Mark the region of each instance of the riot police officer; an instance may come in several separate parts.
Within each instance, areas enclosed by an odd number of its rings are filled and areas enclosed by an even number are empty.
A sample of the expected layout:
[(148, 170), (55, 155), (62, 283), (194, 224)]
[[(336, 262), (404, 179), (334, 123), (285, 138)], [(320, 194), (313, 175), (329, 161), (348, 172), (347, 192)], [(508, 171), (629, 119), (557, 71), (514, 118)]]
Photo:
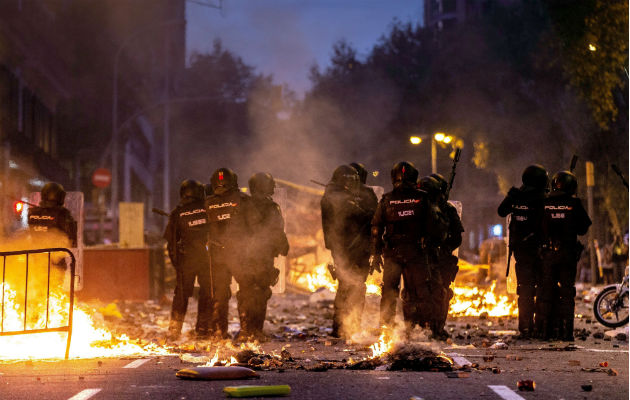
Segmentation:
[(403, 296), (403, 309), (408, 328), (416, 323), (424, 327), (431, 324), (436, 307), (435, 302), (431, 295), (430, 283), (431, 279), (425, 243), (429, 232), (429, 226), (433, 226), (436, 221), (432, 215), (424, 192), (417, 189), (418, 170), (410, 163), (405, 161), (395, 164), (391, 171), (393, 190), (383, 195), (377, 207), (372, 223), (372, 245), (370, 262), (374, 269), (380, 269), (383, 264), (383, 274), (382, 295), (380, 307), (380, 326), (391, 329), (395, 320), (396, 304), (400, 289), (400, 278), (402, 273), (405, 285)]
[(279, 205), (273, 201), (272, 196), (274, 194), (275, 182), (271, 174), (261, 172), (253, 175), (248, 182), (251, 195), (251, 203), (260, 215), (260, 220), (256, 220), (252, 228), (253, 237), (248, 268), (242, 275), (237, 296), (239, 313), (241, 324), (240, 336), (244, 338), (250, 337), (263, 338), (263, 327), (266, 314), (267, 302), (272, 293), (270, 287), (277, 283), (280, 271), (274, 267), (274, 258), (280, 255), (287, 256), (289, 249), (289, 244), (284, 229), (284, 222)]
[(363, 209), (361, 205), (361, 198), (359, 194), (360, 183), (357, 171), (349, 165), (343, 165), (336, 168), (320, 202), (325, 245), (331, 252), (334, 262), (334, 274), (339, 283), (334, 303), (333, 326), (331, 336), (336, 337), (348, 337), (355, 331), (360, 329), (366, 288), (365, 281), (369, 272), (369, 265), (365, 257), (362, 237), (365, 233), (365, 225), (371, 218), (372, 211)]
[[(462, 234), (464, 230), (460, 217), (455, 206), (448, 202), (448, 184), (445, 178), (440, 174), (434, 173), (429, 175), (438, 181), (440, 189), (440, 194), (438, 200), (438, 205), (442, 214), (446, 219), (447, 226), (445, 239), (439, 245), (436, 249), (435, 260), (436, 268), (439, 272), (444, 290), (444, 296), (439, 320), (437, 325), (443, 327), (448, 315), (450, 301), (453, 296), (453, 292), (450, 286), (454, 281), (458, 272), (458, 258), (452, 253), (462, 244)], [(443, 335), (446, 333), (442, 329)]]
[(547, 339), (556, 338), (567, 341), (573, 341), (574, 310), (575, 306), (575, 281), (577, 262), (584, 247), (577, 241), (577, 236), (586, 234), (592, 223), (579, 198), (575, 197), (577, 190), (577, 179), (570, 171), (560, 171), (552, 177), (552, 192), (545, 200), (540, 228), (542, 267), (541, 281), (537, 291), (538, 312), (536, 323), (541, 339)]
[[(461, 244), (461, 222), (446, 213), (454, 211), (456, 216), (457, 213), (453, 206), (447, 203), (443, 198), (441, 181), (431, 176), (425, 176), (418, 181), (418, 188), (425, 192), (432, 215), (436, 218), (439, 223), (431, 227), (431, 231), (435, 231), (438, 226), (443, 235), (439, 237), (432, 235), (425, 240), (425, 248), (428, 253), (430, 272), (430, 288), (435, 307), (431, 320), (431, 329), (435, 338), (444, 339), (450, 336), (443, 328), (448, 314), (448, 308), (451, 294), (450, 285), (457, 271), (457, 258), (452, 255), (452, 251)], [(454, 223), (459, 221), (459, 227)], [(459, 235), (459, 242), (456, 241)]]
[(170, 214), (164, 234), (170, 259), (176, 271), (177, 279), (173, 299), (168, 336), (170, 340), (177, 340), (180, 335), (188, 304), (188, 299), (193, 293), (195, 278), (197, 278), (199, 286), (198, 312), (195, 332), (199, 338), (207, 338), (210, 333), (209, 326), (212, 308), (210, 268), (207, 247), (208, 222), (204, 204), (205, 197), (203, 184), (195, 180), (189, 179), (183, 181), (180, 186), (180, 202)]
[(66, 193), (62, 185), (55, 182), (49, 182), (42, 187), (39, 206), (29, 208), (28, 213), (28, 223), (30, 231), (35, 236), (44, 232), (60, 232), (68, 239), (68, 243), (60, 244), (60, 247), (76, 247), (77, 243), (77, 224), (70, 212), (64, 205)]
[(230, 168), (218, 168), (211, 177), (212, 194), (206, 198), (205, 205), (208, 217), (209, 229), (209, 244), (211, 260), (211, 272), (213, 295), (213, 306), (211, 328), (217, 336), (228, 339), (228, 309), (231, 292), (230, 286), (232, 277), (238, 282), (246, 282), (244, 276), (247, 271), (248, 247), (251, 243), (252, 233), (251, 227), (256, 223), (256, 211), (251, 203), (251, 198), (239, 190), (237, 176)]
[(519, 188), (512, 187), (498, 208), (498, 216), (505, 217), (511, 214), (509, 227), (510, 239), (509, 248), (516, 261), (515, 269), (517, 278), (517, 287), (519, 318), (519, 330), (521, 338), (528, 338), (533, 335), (534, 327), (535, 301), (537, 287), (541, 269), (541, 261), (538, 250), (540, 239), (537, 230), (548, 183), (547, 171), (541, 165), (530, 165), (523, 171), (522, 178), (523, 185)]

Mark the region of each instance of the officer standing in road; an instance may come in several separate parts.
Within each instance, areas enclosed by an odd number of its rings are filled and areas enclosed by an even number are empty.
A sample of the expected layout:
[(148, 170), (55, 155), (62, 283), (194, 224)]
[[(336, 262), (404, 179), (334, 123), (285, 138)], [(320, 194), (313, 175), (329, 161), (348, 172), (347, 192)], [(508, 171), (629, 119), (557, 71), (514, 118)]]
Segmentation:
[(39, 206), (28, 208), (28, 223), (31, 233), (35, 235), (45, 232), (60, 232), (68, 239), (68, 243), (60, 244), (60, 247), (77, 247), (77, 224), (70, 212), (64, 205), (66, 193), (62, 185), (55, 182), (49, 182), (42, 187)]
[(333, 326), (331, 336), (336, 337), (348, 337), (356, 331), (360, 330), (366, 288), (365, 281), (369, 272), (369, 265), (364, 258), (364, 253), (362, 237), (366, 224), (373, 212), (362, 208), (361, 204), (359, 175), (355, 169), (348, 165), (343, 165), (336, 168), (321, 200), (322, 226), (326, 248), (330, 250), (334, 261), (334, 268), (331, 272), (339, 283), (334, 303)]
[(403, 294), (403, 308), (407, 323), (407, 328), (411, 328), (414, 323), (418, 323), (421, 327), (430, 326), (436, 307), (432, 298), (430, 284), (431, 279), (428, 261), (428, 253), (425, 247), (430, 226), (437, 226), (435, 217), (431, 213), (425, 193), (417, 189), (418, 170), (410, 163), (402, 161), (394, 165), (391, 172), (393, 191), (384, 194), (379, 203), (372, 222), (372, 245), (370, 263), (373, 268), (379, 270), (383, 264), (383, 276), (382, 295), (380, 307), (380, 324), (382, 329), (393, 329), (396, 311), (396, 303), (400, 289), (400, 278), (402, 273), (405, 284), (405, 290)]
[(167, 248), (171, 262), (176, 271), (177, 280), (172, 304), (171, 317), (168, 333), (169, 340), (177, 340), (180, 336), (189, 300), (193, 293), (195, 277), (199, 284), (198, 314), (195, 330), (198, 338), (207, 338), (210, 334), (210, 321), (212, 306), (210, 268), (207, 247), (208, 223), (204, 203), (205, 198), (203, 185), (195, 180), (189, 179), (183, 181), (180, 186), (180, 202), (170, 214), (164, 237), (167, 241)]
[(586, 234), (592, 223), (579, 198), (575, 197), (577, 190), (577, 179), (570, 171), (562, 171), (555, 174), (552, 179), (552, 192), (544, 201), (544, 207), (541, 222), (539, 226), (542, 246), (542, 269), (541, 280), (537, 292), (537, 309), (536, 324), (540, 337), (546, 340), (556, 338), (567, 341), (573, 341), (574, 312), (575, 304), (575, 282), (577, 263), (580, 257), (583, 247), (576, 236)]
[(218, 337), (228, 338), (228, 308), (231, 295), (230, 285), (233, 276), (239, 284), (247, 282), (246, 276), (248, 256), (252, 235), (252, 227), (258, 221), (257, 213), (251, 202), (251, 198), (239, 190), (237, 176), (230, 168), (220, 168), (215, 171), (211, 178), (212, 194), (206, 198), (205, 207), (208, 215), (209, 231), (209, 242), (211, 261), (211, 272), (213, 295), (213, 307), (211, 328)]
[[(456, 238), (448, 238), (451, 231), (456, 231), (455, 236), (459, 235), (459, 245), (461, 241), (461, 231), (452, 224), (447, 213), (449, 209), (441, 204), (442, 192), (441, 181), (431, 176), (425, 176), (418, 181), (419, 190), (425, 191), (431, 213), (440, 222), (431, 226), (430, 230), (433, 234), (425, 240), (425, 248), (428, 253), (430, 272), (430, 288), (434, 306), (434, 311), (431, 317), (430, 327), (435, 338), (445, 339), (449, 337), (448, 333), (443, 329), (448, 313), (450, 286), (450, 281), (453, 268), (452, 264), (453, 260), (446, 253), (456, 240)], [(436, 238), (435, 234), (441, 228), (442, 235)], [(455, 268), (457, 268), (457, 258), (455, 257)]]
[(541, 271), (541, 261), (538, 249), (540, 245), (540, 238), (537, 231), (548, 184), (548, 173), (542, 166), (535, 164), (527, 167), (522, 174), (522, 184), (521, 188), (512, 187), (498, 208), (498, 216), (505, 217), (511, 214), (509, 229), (509, 245), (510, 253), (513, 253), (516, 263), (515, 268), (517, 280), (517, 286), (519, 317), (519, 330), (521, 338), (530, 338), (534, 333), (535, 299)]
[[(436, 268), (439, 272), (444, 290), (444, 296), (441, 311), (439, 312), (440, 318), (437, 325), (443, 327), (448, 316), (448, 312), (451, 300), (453, 296), (453, 291), (450, 287), (454, 281), (459, 270), (458, 263), (458, 258), (452, 253), (462, 244), (462, 234), (464, 230), (460, 217), (455, 206), (448, 202), (448, 194), (449, 190), (447, 180), (440, 174), (434, 173), (429, 175), (438, 181), (440, 188), (440, 194), (438, 200), (438, 205), (442, 214), (446, 219), (447, 226), (445, 239), (439, 245), (436, 249), (435, 260)], [(442, 336), (448, 335), (442, 328)]]
[(275, 182), (271, 174), (261, 172), (253, 175), (248, 182), (251, 194), (251, 203), (260, 215), (260, 219), (252, 226), (253, 237), (250, 250), (250, 259), (248, 263), (248, 268), (242, 275), (237, 296), (241, 326), (240, 337), (245, 338), (252, 337), (258, 339), (264, 338), (263, 329), (267, 307), (267, 303), (272, 293), (270, 287), (277, 283), (280, 271), (274, 267), (274, 258), (280, 255), (287, 256), (289, 249), (289, 244), (284, 229), (284, 222), (279, 205), (273, 201), (272, 196), (274, 194)]
[[(64, 205), (66, 193), (62, 185), (55, 182), (50, 182), (45, 184), (41, 191), (41, 197), (39, 206), (28, 208), (28, 222), (31, 239), (41, 247), (43, 242), (45, 247), (77, 247), (77, 223), (72, 216), (69, 210)], [(65, 258), (58, 260), (53, 260), (52, 264), (56, 267), (50, 271), (50, 287), (61, 287), (63, 284), (64, 276), (67, 266)]]

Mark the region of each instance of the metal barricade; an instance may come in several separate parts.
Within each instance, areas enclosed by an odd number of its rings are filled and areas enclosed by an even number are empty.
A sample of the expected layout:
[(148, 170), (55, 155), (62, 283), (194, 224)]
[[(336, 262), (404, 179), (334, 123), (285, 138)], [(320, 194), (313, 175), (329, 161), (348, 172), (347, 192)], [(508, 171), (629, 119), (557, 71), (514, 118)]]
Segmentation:
[[(67, 344), (65, 354), (65, 359), (68, 359), (71, 340), (73, 315), (74, 295), (75, 288), (74, 285), (75, 267), (76, 262), (73, 254), (68, 248), (44, 248), (46, 249), (24, 250), (18, 251), (0, 252), (0, 256), (2, 259), (2, 295), (0, 325), (0, 336), (9, 336), (25, 334), (30, 334), (50, 332), (67, 332)], [(70, 280), (68, 322), (68, 326), (48, 327), (49, 319), (50, 297), (51, 257), (51, 253), (64, 252), (68, 254), (71, 259), (70, 268)], [(23, 325), (24, 329), (19, 331), (4, 331), (5, 311), (5, 287), (7, 267), (7, 257), (15, 256), (26, 255), (25, 270), (24, 307), (24, 318)], [(28, 303), (29, 258), (30, 254), (48, 253), (48, 258), (46, 299), (46, 312), (45, 327), (38, 329), (27, 329)]]

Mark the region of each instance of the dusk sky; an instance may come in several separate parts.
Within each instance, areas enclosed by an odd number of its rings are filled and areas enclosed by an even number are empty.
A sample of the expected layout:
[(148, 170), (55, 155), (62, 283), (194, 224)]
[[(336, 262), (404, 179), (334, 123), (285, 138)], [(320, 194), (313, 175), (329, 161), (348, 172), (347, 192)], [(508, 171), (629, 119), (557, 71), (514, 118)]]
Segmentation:
[(191, 2), (187, 2), (187, 50), (189, 55), (193, 52), (206, 52), (211, 50), (214, 39), (220, 38), (225, 47), (240, 56), (246, 64), (256, 67), (258, 73), (273, 74), (275, 83), (286, 83), (300, 95), (309, 88), (308, 73), (311, 66), (316, 62), (322, 70), (329, 62), (333, 44), (341, 39), (347, 40), (363, 59), (380, 37), (385, 34), (394, 18), (404, 22), (422, 23), (423, 4), (421, 0), (224, 0), (222, 10), (202, 6)]

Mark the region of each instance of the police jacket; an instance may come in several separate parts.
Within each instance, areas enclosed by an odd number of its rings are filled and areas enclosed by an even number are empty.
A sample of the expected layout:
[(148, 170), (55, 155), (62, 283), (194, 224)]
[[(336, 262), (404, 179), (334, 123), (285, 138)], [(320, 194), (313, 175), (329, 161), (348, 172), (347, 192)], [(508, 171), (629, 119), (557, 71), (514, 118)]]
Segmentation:
[(198, 255), (205, 255), (206, 251), (207, 235), (209, 226), (208, 223), (204, 200), (190, 200), (184, 199), (178, 205), (170, 214), (167, 226), (164, 233), (164, 237), (167, 241), (167, 248), (173, 265), (177, 267), (181, 259), (184, 254)]
[(592, 223), (579, 198), (568, 195), (560, 191), (556, 191), (551, 193), (544, 201), (544, 207), (540, 229), (540, 235), (543, 246), (572, 246), (576, 244), (578, 235), (583, 235), (587, 233), (588, 229)]
[(284, 222), (279, 205), (273, 201), (271, 197), (267, 196), (257, 196), (255, 195), (251, 197), (251, 202), (253, 206), (258, 212), (260, 219), (253, 222), (252, 230), (254, 234), (254, 255), (273, 258), (279, 255), (287, 256), (289, 249), (289, 244), (284, 229)]
[(205, 203), (209, 226), (209, 237), (211, 246), (216, 246), (219, 242), (223, 248), (228, 249), (245, 248), (252, 235), (252, 227), (259, 221), (260, 217), (257, 211), (252, 204), (251, 197), (241, 192), (237, 187), (224, 192), (214, 193), (206, 198)]
[(361, 197), (342, 186), (334, 183), (329, 183), (326, 187), (325, 192), (320, 202), (324, 239), (326, 248), (337, 253), (343, 253), (348, 257), (352, 259), (359, 256), (361, 252), (361, 236), (365, 228), (364, 226), (370, 218), (373, 211), (363, 209), (361, 206)]
[(72, 247), (77, 247), (77, 224), (69, 210), (62, 206), (49, 204), (43, 200), (38, 207), (31, 207), (28, 211), (28, 224), (31, 232), (36, 233), (55, 231), (64, 233), (70, 241)]
[(383, 195), (378, 205), (372, 221), (372, 247), (371, 251), (373, 255), (381, 255), (384, 248), (394, 249), (399, 246), (409, 245), (417, 246), (418, 251), (423, 240), (427, 235), (429, 226), (434, 222), (435, 217), (431, 216), (430, 208), (424, 193), (413, 185), (403, 185)]
[(505, 217), (511, 213), (509, 229), (510, 231), (510, 245), (517, 245), (521, 244), (525, 241), (533, 245), (537, 245), (539, 238), (537, 234), (541, 216), (545, 192), (546, 191), (527, 186), (523, 186), (519, 188), (512, 187), (506, 197), (498, 207), (498, 216)]

